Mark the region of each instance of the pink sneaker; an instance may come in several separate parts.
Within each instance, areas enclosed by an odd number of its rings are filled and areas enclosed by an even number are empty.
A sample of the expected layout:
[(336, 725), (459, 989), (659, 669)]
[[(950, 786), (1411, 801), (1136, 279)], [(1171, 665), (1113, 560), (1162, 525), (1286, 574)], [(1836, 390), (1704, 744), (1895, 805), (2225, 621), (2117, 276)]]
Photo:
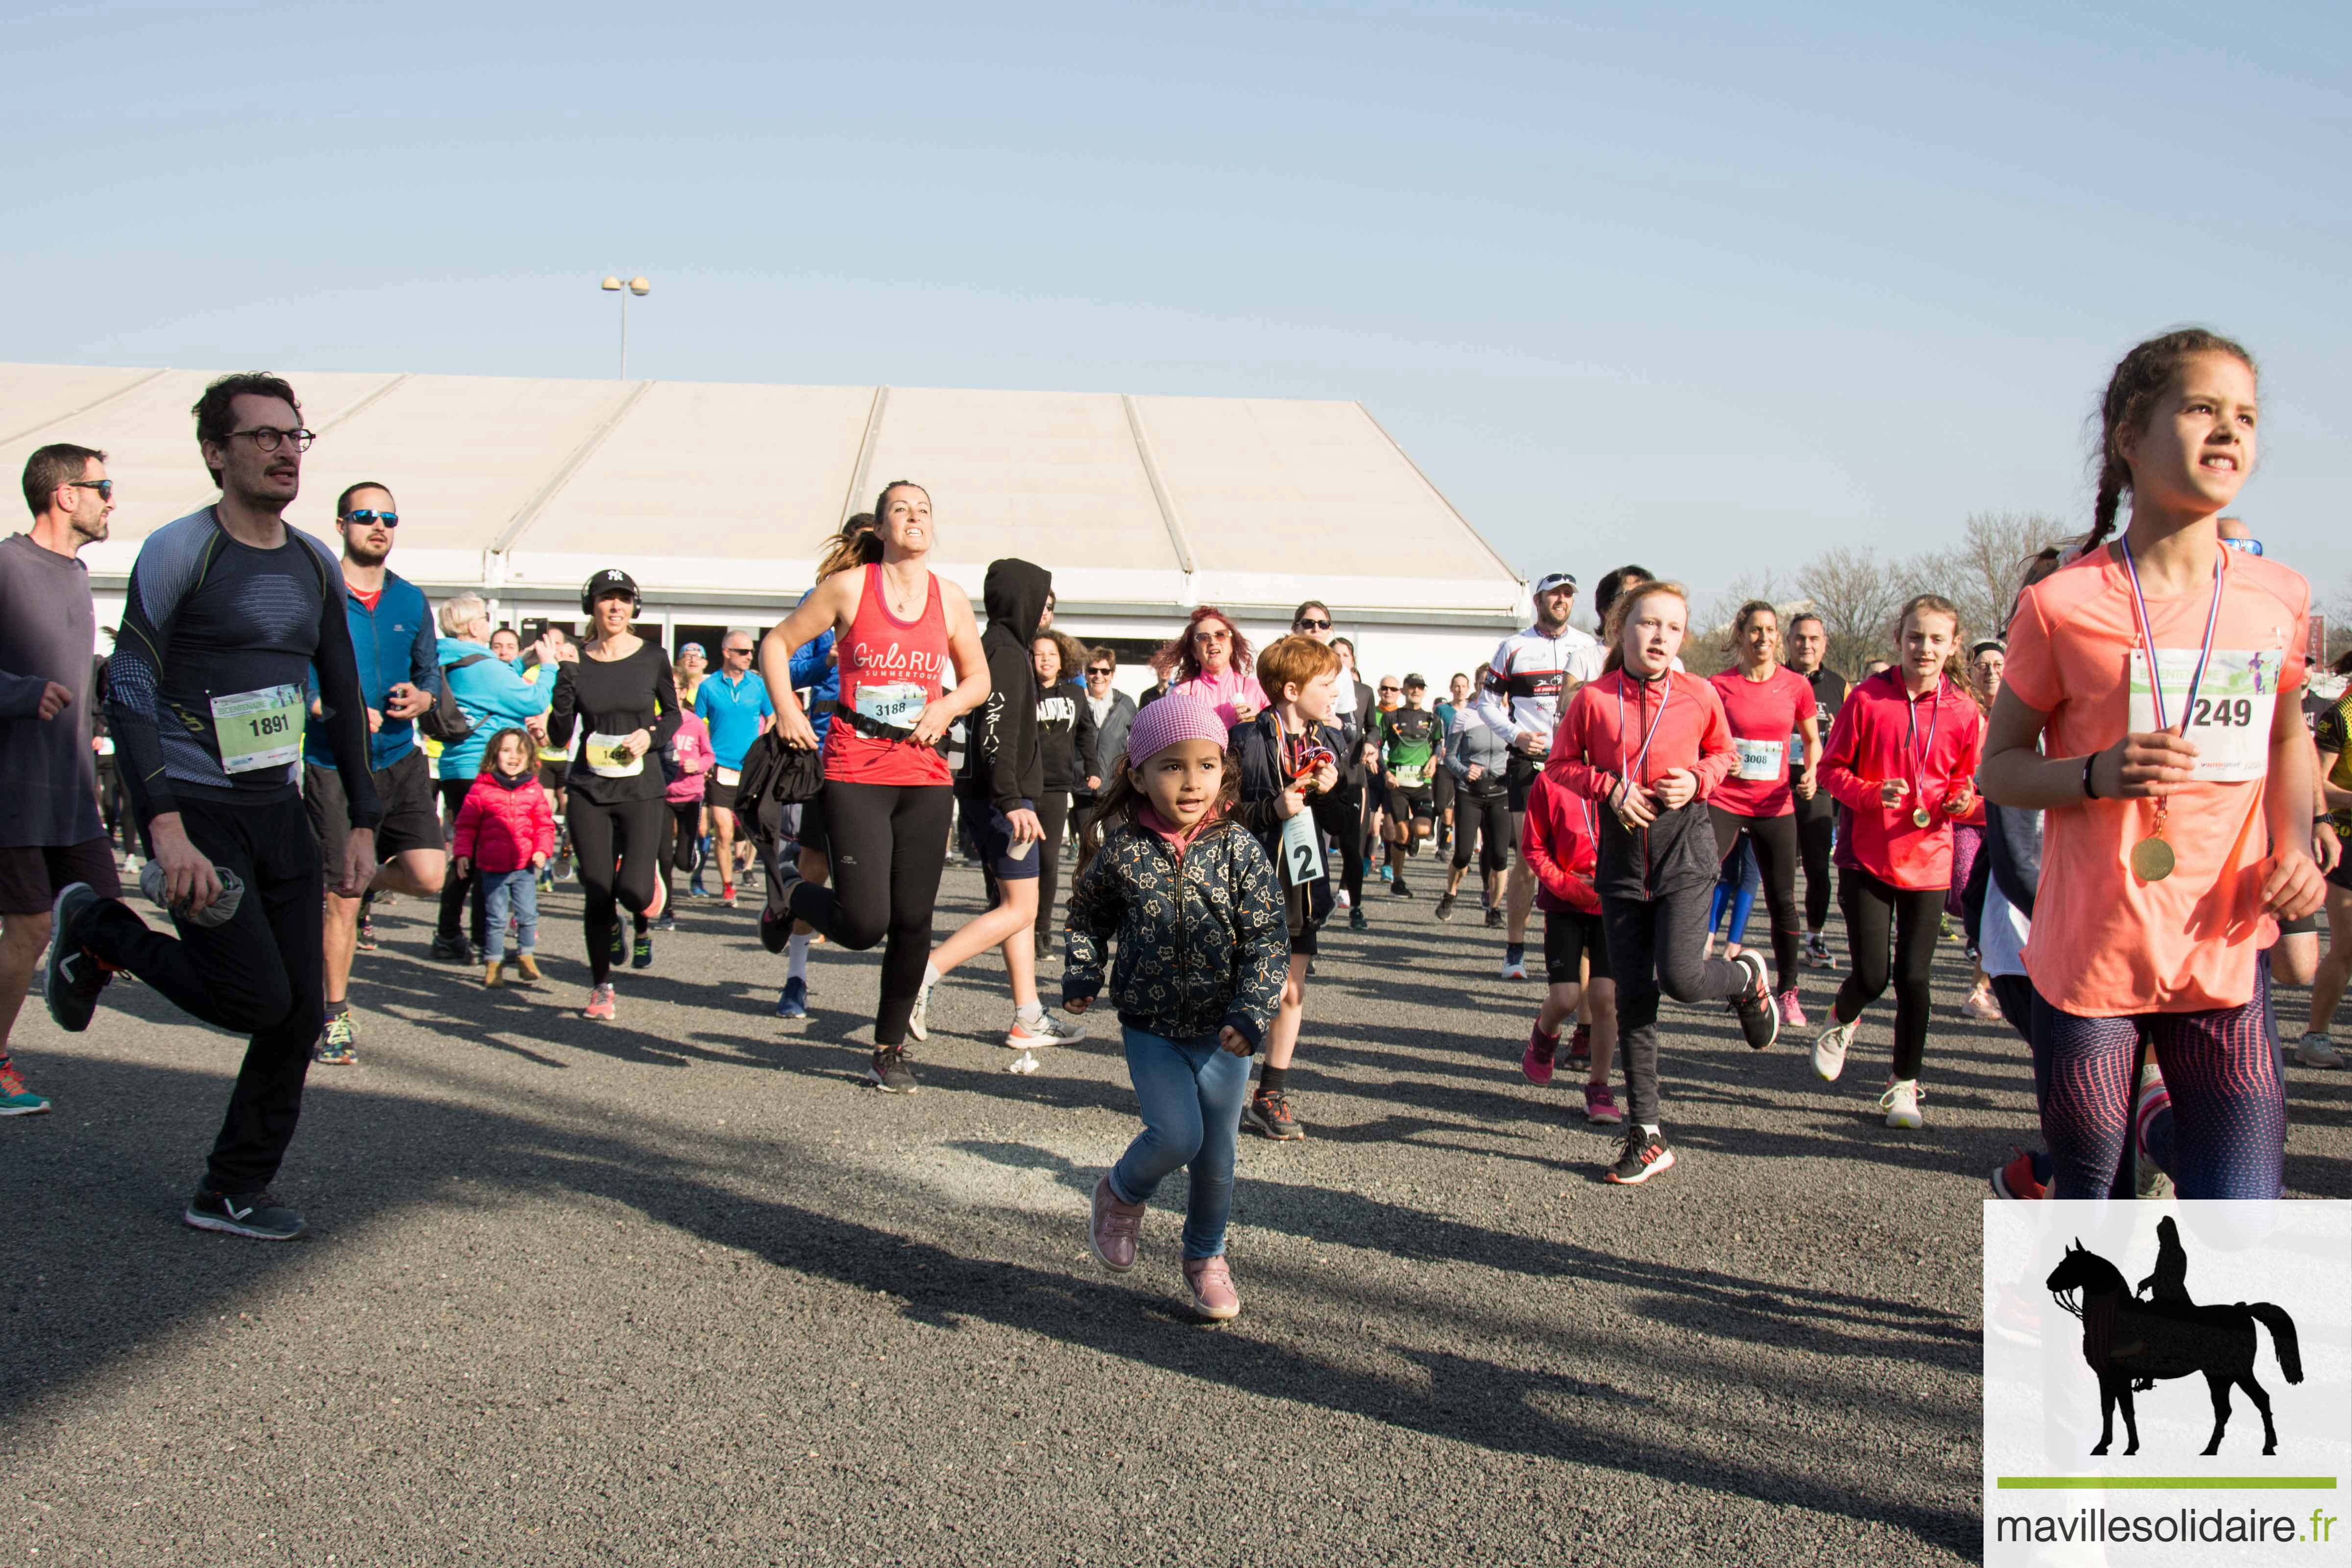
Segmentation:
[(1238, 1316), (1242, 1306), (1233, 1284), (1229, 1267), (1223, 1255), (1202, 1259), (1188, 1259), (1182, 1265), (1184, 1275), (1192, 1294), (1194, 1309), (1202, 1315), (1213, 1321), (1228, 1321)]
[(1532, 1026), (1522, 1061), (1523, 1075), (1529, 1082), (1539, 1086), (1548, 1084), (1552, 1076), (1554, 1060), (1559, 1041), (1557, 1034), (1546, 1035), (1538, 1025)]
[(1807, 1020), (1796, 989), (1792, 987), (1780, 994), (1778, 1005), (1782, 1025), (1787, 1027), (1799, 1028), (1806, 1027)]
[(584, 1017), (603, 1021), (613, 1021), (616, 1012), (613, 985), (607, 984), (593, 988), (583, 1012)]
[(1127, 1272), (1134, 1267), (1145, 1205), (1126, 1204), (1118, 1199), (1110, 1187), (1106, 1173), (1094, 1189), (1089, 1231), (1090, 1247), (1099, 1260), (1114, 1272)]
[(1962, 1004), (1961, 1009), (1965, 1016), (1984, 1021), (1997, 1021), (2003, 1018), (1999, 1005), (1990, 993), (1989, 986), (1973, 988)]
[(1621, 1125), (1623, 1118), (1607, 1083), (1587, 1083), (1583, 1088), (1587, 1121), (1600, 1125)]

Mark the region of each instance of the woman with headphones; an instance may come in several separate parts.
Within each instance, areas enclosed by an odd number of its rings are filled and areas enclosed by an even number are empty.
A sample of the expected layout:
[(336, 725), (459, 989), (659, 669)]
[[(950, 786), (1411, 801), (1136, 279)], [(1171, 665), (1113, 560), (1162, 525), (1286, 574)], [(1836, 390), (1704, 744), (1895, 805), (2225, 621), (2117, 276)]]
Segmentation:
[(625, 571), (610, 567), (588, 580), (581, 602), (590, 620), (589, 638), (578, 660), (562, 664), (544, 731), (555, 745), (569, 746), (576, 723), (585, 731), (585, 741), (569, 767), (567, 816), (579, 881), (585, 891), (584, 923), (593, 985), (584, 1016), (609, 1022), (616, 1013), (609, 970), (622, 942), (619, 911), (625, 906), (635, 919), (635, 967), (646, 968), (653, 962), (648, 922), (661, 915), (666, 900), (660, 872), (661, 831), (666, 816), (666, 780), (658, 759), (679, 728), (680, 716), (669, 663), (661, 648), (633, 635), (629, 627), (641, 604), (635, 583)]

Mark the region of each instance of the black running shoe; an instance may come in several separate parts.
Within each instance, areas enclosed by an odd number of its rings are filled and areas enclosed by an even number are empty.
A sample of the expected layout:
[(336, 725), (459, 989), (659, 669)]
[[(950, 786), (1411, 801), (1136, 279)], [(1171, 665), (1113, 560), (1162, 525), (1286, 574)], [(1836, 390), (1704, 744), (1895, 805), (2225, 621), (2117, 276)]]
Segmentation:
[(631, 963), (633, 968), (645, 969), (652, 966), (654, 960), (653, 946), (650, 930), (635, 934)]
[(1627, 1138), (1619, 1158), (1604, 1173), (1604, 1180), (1614, 1184), (1640, 1184), (1673, 1167), (1676, 1159), (1662, 1134), (1646, 1132), (1637, 1124), (1630, 1124)]
[(1391, 877), (1389, 891), (1392, 898), (1409, 900), (1413, 896), (1401, 876)]
[(470, 967), (475, 961), (471, 946), (463, 937), (436, 934), (431, 945), (430, 957), (433, 961), (457, 963)]
[(1349, 930), (1353, 931), (1362, 931), (1370, 929), (1370, 923), (1363, 910), (1360, 908), (1351, 908), (1349, 924)]
[(625, 919), (618, 919), (614, 927), (611, 945), (611, 960), (615, 963), (625, 962), (629, 956), (629, 928)]
[(780, 868), (780, 873), (772, 886), (759, 920), (759, 935), (763, 947), (772, 954), (782, 952), (787, 945), (795, 920), (791, 908), (792, 889), (803, 881), (793, 862), (786, 862)]
[(73, 1033), (87, 1030), (100, 996), (112, 973), (83, 949), (90, 921), (104, 900), (87, 882), (74, 882), (57, 894), (52, 911), (52, 937), (44, 976), (44, 998), (50, 1014), (60, 1028)]
[(200, 1185), (184, 1211), (184, 1223), (192, 1227), (268, 1241), (288, 1241), (302, 1234), (307, 1225), (300, 1213), (278, 1204), (268, 1192), (239, 1194), (220, 1194)]
[(1441, 896), (1433, 910), (1434, 918), (1442, 921), (1448, 921), (1452, 920), (1457, 896), (1450, 892)]
[(1505, 912), (1500, 907), (1492, 907), (1486, 910), (1484, 923), (1487, 929), (1502, 929), (1505, 925)]
[(1754, 950), (1744, 950), (1732, 961), (1751, 974), (1752, 989), (1733, 1000), (1744, 1038), (1751, 1049), (1762, 1050), (1775, 1043), (1780, 1026), (1780, 1014), (1769, 988), (1769, 973), (1763, 957)]
[(876, 1050), (866, 1074), (868, 1080), (883, 1092), (897, 1094), (917, 1092), (918, 1086), (902, 1047), (890, 1047)]

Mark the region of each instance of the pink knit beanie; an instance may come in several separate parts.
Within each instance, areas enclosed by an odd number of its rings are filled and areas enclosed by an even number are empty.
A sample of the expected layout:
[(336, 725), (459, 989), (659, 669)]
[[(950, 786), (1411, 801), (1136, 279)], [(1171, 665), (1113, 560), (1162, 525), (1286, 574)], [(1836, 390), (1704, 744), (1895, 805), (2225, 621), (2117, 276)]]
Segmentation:
[(1227, 729), (1213, 709), (1189, 698), (1170, 694), (1142, 708), (1132, 722), (1127, 739), (1126, 758), (1129, 765), (1138, 765), (1179, 741), (1206, 740), (1223, 749), (1227, 742)]

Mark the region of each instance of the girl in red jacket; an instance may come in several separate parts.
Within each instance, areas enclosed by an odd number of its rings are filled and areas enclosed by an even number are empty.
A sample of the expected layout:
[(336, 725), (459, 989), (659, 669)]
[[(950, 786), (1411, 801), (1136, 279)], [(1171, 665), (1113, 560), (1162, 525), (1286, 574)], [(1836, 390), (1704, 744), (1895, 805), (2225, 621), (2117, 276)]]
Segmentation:
[(536, 753), (530, 737), (520, 729), (500, 731), (484, 750), (481, 771), (461, 805), (455, 828), (453, 850), (457, 876), (464, 877), (478, 866), (483, 879), (487, 928), (485, 986), (502, 985), (502, 950), (509, 911), (518, 924), (517, 966), (525, 979), (535, 982), (541, 978), (534, 958), (537, 927), (537, 872), (553, 854), (555, 831), (552, 814), (537, 777)]
[(1977, 805), (1973, 781), (1981, 751), (1982, 723), (1976, 703), (1943, 673), (1960, 643), (1959, 614), (1949, 600), (1920, 594), (1906, 604), (1896, 624), (1897, 663), (1855, 687), (1835, 721), (1820, 778), (1844, 809), (1837, 850), (1840, 905), (1848, 931), (1852, 966), (1833, 1002), (1832, 1026), (1820, 1036), (1813, 1049), (1814, 1070), (1826, 1082), (1840, 1077), (1861, 1012), (1888, 986), (1892, 940), (1896, 1005), (1892, 1072), (1880, 1103), (1889, 1128), (1922, 1128), (1918, 1079), (1930, 1012), (1930, 972), (1951, 876), (1954, 819), (1969, 816)]
[[(1598, 811), (1591, 802), (1541, 774), (1530, 787), (1522, 826), (1521, 853), (1537, 878), (1536, 903), (1544, 912), (1544, 953), (1549, 990), (1523, 1057), (1522, 1071), (1529, 1082), (1541, 1085), (1550, 1080), (1562, 1024), (1578, 1014), (1580, 995), (1590, 994), (1591, 1051), (1584, 1095), (1587, 1121), (1599, 1125), (1617, 1125), (1624, 1120), (1608, 1085), (1617, 1037), (1616, 987), (1610, 968), (1598, 894), (1591, 880), (1597, 869)], [(1584, 984), (1582, 965), (1590, 960), (1590, 984)]]
[(1672, 1167), (1675, 1158), (1659, 1127), (1657, 1012), (1662, 992), (1685, 1004), (1732, 1000), (1749, 1047), (1763, 1049), (1777, 1037), (1778, 1023), (1764, 958), (1749, 951), (1726, 961), (1705, 954), (1709, 898), (1718, 868), (1714, 827), (1705, 805), (1731, 770), (1738, 755), (1722, 704), (1708, 681), (1673, 668), (1687, 626), (1687, 595), (1675, 583), (1645, 582), (1622, 595), (1610, 609), (1604, 674), (1580, 689), (1559, 720), (1545, 774), (1595, 805), (1601, 828), (1595, 879), (1617, 999), (1631, 1115), (1625, 1148), (1605, 1179), (1632, 1185)]

